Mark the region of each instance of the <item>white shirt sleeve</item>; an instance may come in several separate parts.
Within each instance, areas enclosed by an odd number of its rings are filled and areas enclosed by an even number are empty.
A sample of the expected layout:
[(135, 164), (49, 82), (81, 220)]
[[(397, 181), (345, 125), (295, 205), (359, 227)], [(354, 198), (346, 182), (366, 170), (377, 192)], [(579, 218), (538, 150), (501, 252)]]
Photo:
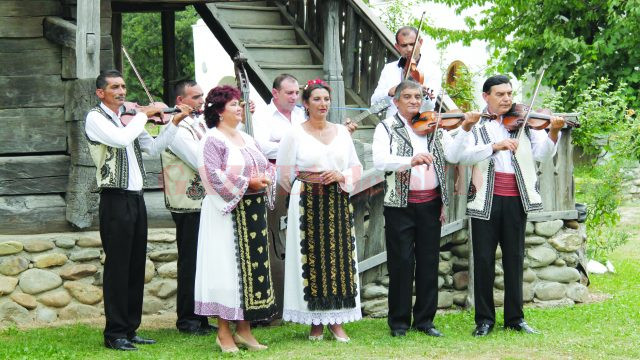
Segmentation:
[(276, 163), (277, 169), (277, 176), (278, 182), (285, 191), (290, 192), (292, 183), (296, 175), (297, 145), (298, 147), (297, 140), (294, 134), (294, 128), (284, 136), (279, 145)]
[(376, 127), (373, 138), (372, 149), (373, 162), (376, 169), (382, 171), (403, 171), (411, 168), (411, 161), (412, 157), (392, 155), (390, 147), (390, 138), (383, 124), (379, 123)]
[(558, 143), (561, 138), (561, 132), (558, 133), (558, 139), (555, 144), (548, 136), (548, 133), (544, 130), (535, 130), (531, 129), (531, 136), (532, 154), (535, 161), (542, 162), (547, 161), (552, 158), (555, 154), (557, 150)]
[(168, 146), (173, 140), (176, 133), (178, 129), (173, 123), (174, 122), (169, 122), (167, 126), (164, 127), (158, 137), (154, 139), (151, 135), (144, 131), (138, 137), (140, 145), (142, 151), (152, 156), (156, 156)]
[(460, 160), (460, 158), (466, 146), (467, 141), (467, 137), (471, 136), (473, 139), (473, 136), (468, 132), (466, 132), (460, 127), (453, 138), (449, 131), (443, 130), (443, 135), (442, 140), (443, 144), (444, 154), (446, 161), (452, 164), (457, 164)]
[(194, 170), (198, 170), (198, 158), (199, 142), (194, 140), (193, 135), (187, 130), (178, 126), (177, 128), (175, 136), (169, 147), (169, 149)]
[(396, 66), (397, 62), (386, 64), (381, 73), (378, 82), (378, 84), (371, 98), (371, 103), (372, 105), (385, 98), (392, 99), (388, 95), (390, 89), (395, 86), (399, 84), (397, 71), (394, 71), (393, 67)]
[(268, 118), (262, 116), (254, 117), (253, 127), (254, 125), (254, 137), (260, 148), (263, 153), (267, 159), (276, 159), (278, 155), (278, 151), (280, 144), (277, 142), (271, 141), (270, 136), (270, 131), (268, 122)]
[(457, 136), (465, 136), (464, 146), (462, 150), (458, 153), (457, 158), (459, 164), (464, 165), (473, 165), (492, 156), (493, 152), (492, 144), (483, 144), (477, 145), (474, 137), (471, 133), (471, 131), (467, 132), (462, 129), (461, 128)]
[(99, 142), (111, 147), (118, 148), (124, 148), (132, 143), (141, 133), (145, 132), (144, 127), (147, 121), (147, 117), (145, 113), (140, 112), (135, 115), (127, 126), (121, 127), (117, 126), (110, 121), (105, 121), (104, 116), (95, 111), (91, 111), (87, 116), (85, 124), (85, 131), (90, 140)]
[(338, 124), (338, 135), (342, 137), (347, 145), (348, 149), (345, 149), (347, 153), (347, 168), (340, 172), (344, 177), (345, 181), (339, 184), (343, 191), (350, 193), (354, 191), (355, 183), (359, 181), (363, 172), (363, 168), (360, 162), (349, 132), (344, 126)]

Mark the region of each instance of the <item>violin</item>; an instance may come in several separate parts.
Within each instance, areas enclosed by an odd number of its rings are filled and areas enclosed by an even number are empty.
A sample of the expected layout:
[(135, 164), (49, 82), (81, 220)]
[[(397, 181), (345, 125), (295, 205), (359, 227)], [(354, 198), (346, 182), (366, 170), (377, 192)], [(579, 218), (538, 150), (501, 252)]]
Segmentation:
[(423, 11), (418, 27), (418, 31), (412, 51), (411, 56), (406, 60), (404, 68), (403, 67), (404, 80), (406, 80), (410, 77), (415, 81), (420, 84), (424, 84), (424, 75), (417, 67), (417, 60), (415, 59), (417, 46), (419, 42), (420, 38), (420, 31), (424, 18), (426, 11)]
[[(502, 125), (509, 131), (514, 131), (520, 128), (524, 123), (528, 111), (529, 113), (529, 117), (526, 126), (536, 130), (546, 129), (551, 123), (552, 112), (548, 109), (543, 109), (536, 112), (529, 112), (529, 106), (522, 104), (513, 104), (511, 108), (502, 118)], [(565, 119), (566, 124), (573, 127), (579, 127), (579, 123)]]
[[(148, 121), (158, 125), (163, 125), (168, 123), (171, 119), (172, 115), (180, 113), (182, 111), (177, 107), (169, 107), (165, 103), (159, 102), (154, 102), (149, 105), (162, 107), (161, 111), (162, 113), (162, 117), (158, 115), (152, 116), (148, 118)], [(139, 111), (141, 107), (138, 103), (132, 102), (125, 102), (121, 107), (121, 116), (120, 114), (121, 121), (124, 126), (128, 125), (132, 119)], [(190, 115), (195, 117), (200, 115), (202, 111), (200, 110), (195, 110), (190, 112)]]
[[(433, 133), (438, 127), (447, 130), (451, 130), (455, 129), (461, 125), (465, 118), (465, 114), (458, 109), (455, 110), (449, 111), (444, 113), (440, 113), (435, 111), (427, 111), (417, 114), (411, 121), (411, 128), (417, 135), (422, 136)], [(493, 119), (497, 118), (497, 115), (493, 114), (484, 113), (480, 116)]]

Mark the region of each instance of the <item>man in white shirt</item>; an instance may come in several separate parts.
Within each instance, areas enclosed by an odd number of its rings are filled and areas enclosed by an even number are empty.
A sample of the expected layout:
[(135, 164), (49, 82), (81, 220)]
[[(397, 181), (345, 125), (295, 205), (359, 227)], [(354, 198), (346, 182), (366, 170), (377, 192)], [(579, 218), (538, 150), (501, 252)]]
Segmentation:
[(497, 115), (497, 120), (482, 118), (476, 126), (463, 125), (463, 133), (473, 132), (474, 136), (466, 136), (466, 147), (459, 157), (460, 164), (474, 165), (472, 181), (469, 188), (467, 208), (467, 215), (471, 216), (474, 271), (475, 329), (472, 336), (485, 336), (491, 332), (495, 323), (495, 313), (493, 293), (495, 274), (495, 256), (497, 245), (501, 246), (505, 285), (504, 308), (504, 328), (526, 333), (539, 333), (524, 321), (522, 284), (523, 278), (524, 243), (527, 213), (542, 210), (542, 203), (534, 161), (550, 161), (556, 152), (557, 144), (564, 121), (561, 117), (551, 116), (549, 132), (527, 128), (519, 134), (517, 130), (510, 131), (502, 124), (503, 116), (511, 111), (513, 95), (510, 79), (502, 74), (487, 79), (483, 86), (483, 97), (487, 104), (486, 112)]
[[(416, 49), (414, 56), (417, 60), (417, 68), (421, 71), (424, 76), (424, 81), (422, 82), (423, 94), (427, 95), (429, 99), (433, 99), (435, 94), (439, 93), (440, 85), (440, 70), (421, 57), (420, 52), (420, 47), (423, 41), (423, 37), (416, 43), (418, 31), (415, 27), (405, 26), (399, 29), (396, 33), (396, 42), (395, 47), (399, 52), (401, 56), (399, 60), (391, 62), (385, 65), (380, 75), (377, 86), (371, 98), (371, 104), (374, 104), (386, 98), (391, 100), (395, 93), (397, 85), (404, 79), (404, 74), (403, 69), (408, 59), (410, 59), (413, 51), (415, 45)], [(389, 117), (394, 116), (397, 111), (395, 104), (393, 104), (387, 109), (386, 116)]]
[[(272, 90), (272, 100), (264, 110), (256, 113), (253, 117), (254, 136), (262, 152), (269, 161), (275, 163), (279, 147), (279, 143), (286, 133), (290, 131), (293, 126), (298, 125), (307, 120), (303, 109), (297, 106), (300, 93), (299, 84), (296, 78), (289, 74), (281, 74), (274, 79)], [(285, 241), (284, 234), (280, 235), (280, 219), (287, 214), (286, 192), (278, 185), (274, 210), (270, 210), (267, 218), (269, 233), (271, 271), (278, 313), (274, 316), (274, 320), (280, 319), (282, 315), (284, 284), (284, 257)]]
[(190, 108), (182, 105), (181, 111), (155, 140), (143, 129), (149, 116), (162, 115), (160, 106), (148, 106), (139, 108), (137, 113), (125, 127), (121, 120), (121, 107), (125, 102), (126, 86), (121, 74), (117, 70), (102, 71), (96, 80), (96, 94), (102, 102), (88, 112), (85, 127), (91, 155), (97, 168), (96, 178), (100, 196), (99, 214), (101, 239), (105, 255), (103, 287), (106, 323), (104, 333), (104, 343), (107, 348), (119, 350), (137, 350), (134, 344), (152, 344), (156, 341), (137, 336), (136, 332), (141, 320), (147, 240), (147, 216), (143, 193), (143, 187), (146, 183), (141, 151), (154, 155), (158, 154), (172, 141), (177, 129), (176, 125), (189, 114)]
[(201, 204), (205, 195), (205, 191), (198, 173), (197, 159), (198, 145), (205, 134), (207, 129), (203, 118), (199, 113), (204, 103), (204, 95), (200, 86), (194, 80), (181, 80), (174, 85), (175, 102), (177, 106), (186, 105), (195, 111), (184, 119), (178, 126), (178, 130), (171, 144), (161, 155), (163, 172), (165, 203), (176, 225), (176, 236), (178, 252), (176, 309), (177, 317), (176, 326), (180, 332), (197, 335), (207, 335), (214, 329), (208, 322), (207, 317), (194, 314), (194, 290)]
[[(438, 337), (442, 336), (433, 323), (437, 308), (438, 290), (438, 273), (442, 207), (448, 203), (445, 163), (456, 163), (459, 154), (464, 146), (466, 137), (453, 138), (442, 128), (429, 134), (411, 129), (412, 120), (419, 112), (423, 99), (422, 86), (410, 80), (404, 80), (396, 87), (393, 101), (399, 110), (396, 114), (380, 122), (375, 129), (372, 147), (373, 160), (375, 168), (385, 172), (385, 190), (384, 207), (387, 266), (389, 274), (389, 301), (388, 323), (392, 336), (404, 336), (409, 327), (431, 336)], [(412, 319), (412, 298), (414, 278), (416, 299), (413, 308), (413, 324)], [(465, 119), (463, 125), (470, 121)]]

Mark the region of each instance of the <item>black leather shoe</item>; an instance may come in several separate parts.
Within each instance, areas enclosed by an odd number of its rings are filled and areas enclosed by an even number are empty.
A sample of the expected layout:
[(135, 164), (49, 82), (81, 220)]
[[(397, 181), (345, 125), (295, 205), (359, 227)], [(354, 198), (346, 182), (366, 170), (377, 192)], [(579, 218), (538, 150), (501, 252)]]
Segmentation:
[(127, 351), (133, 351), (138, 350), (128, 339), (124, 338), (118, 338), (116, 339), (109, 340), (107, 339), (104, 340), (105, 347), (116, 350)]
[(436, 337), (443, 337), (444, 335), (434, 327), (429, 327), (431, 328), (416, 328), (416, 330), (425, 334), (429, 336)]
[(401, 337), (406, 336), (406, 330), (400, 329), (396, 330), (391, 330), (391, 336), (394, 337)]
[(143, 338), (136, 335), (129, 339), (130, 343), (146, 345), (155, 344), (156, 342), (155, 340), (151, 339)]
[(478, 324), (472, 334), (475, 337), (480, 337), (488, 335), (493, 329), (493, 324), (481, 323), (483, 324)]
[(524, 321), (514, 325), (505, 325), (505, 329), (517, 331), (529, 334), (539, 334), (541, 333), (530, 326)]

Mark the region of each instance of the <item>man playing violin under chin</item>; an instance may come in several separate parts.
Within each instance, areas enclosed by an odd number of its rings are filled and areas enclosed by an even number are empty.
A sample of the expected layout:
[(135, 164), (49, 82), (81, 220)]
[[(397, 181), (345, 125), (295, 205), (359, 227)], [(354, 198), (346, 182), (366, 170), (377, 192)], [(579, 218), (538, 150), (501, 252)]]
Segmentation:
[[(460, 164), (473, 165), (472, 178), (468, 193), (467, 214), (472, 220), (472, 236), (474, 268), (475, 329), (473, 336), (484, 336), (491, 332), (495, 323), (495, 314), (493, 292), (495, 273), (495, 256), (497, 245), (501, 246), (505, 287), (504, 310), (504, 328), (526, 333), (539, 333), (524, 321), (523, 306), (523, 270), (525, 230), (528, 212), (543, 210), (534, 161), (549, 161), (554, 156), (565, 119), (550, 115), (548, 135), (544, 130), (536, 130), (526, 127), (518, 140), (518, 130), (510, 131), (504, 125), (512, 107), (512, 86), (508, 77), (498, 74), (487, 79), (483, 86), (483, 97), (487, 104), (486, 112), (498, 115), (497, 121), (488, 120), (476, 113), (470, 116), (468, 124), (463, 126), (464, 132), (471, 133), (475, 136), (466, 136), (466, 146), (459, 158)], [(479, 121), (478, 125), (471, 128), (472, 124)]]
[[(435, 66), (428, 63), (427, 59), (421, 59), (420, 50), (423, 41), (422, 37), (416, 42), (418, 35), (418, 31), (415, 27), (405, 26), (398, 29), (395, 36), (396, 42), (394, 46), (401, 55), (401, 59), (386, 64), (381, 72), (378, 84), (371, 98), (371, 104), (374, 104), (386, 98), (390, 100), (395, 95), (397, 85), (404, 79), (404, 68), (408, 58), (409, 60), (413, 53), (417, 63), (417, 69), (421, 72), (424, 77), (422, 84), (423, 95), (427, 95), (430, 99), (434, 99), (434, 92), (438, 93), (440, 86), (440, 70)], [(387, 111), (387, 117), (393, 116), (397, 111), (396, 105), (392, 104)], [(412, 51), (416, 45), (416, 52)]]
[(147, 216), (143, 193), (143, 187), (146, 183), (141, 151), (156, 156), (174, 139), (179, 122), (189, 114), (191, 107), (184, 105), (179, 107), (181, 111), (156, 139), (152, 137), (143, 129), (149, 117), (162, 114), (162, 106), (142, 106), (137, 109), (137, 113), (126, 126), (122, 123), (121, 114), (126, 94), (126, 86), (121, 74), (116, 69), (101, 72), (96, 81), (96, 93), (101, 103), (90, 110), (86, 117), (85, 128), (91, 155), (97, 169), (96, 177), (98, 189), (100, 193), (99, 220), (100, 235), (105, 255), (103, 287), (106, 323), (104, 333), (104, 343), (107, 348), (119, 350), (136, 350), (135, 344), (152, 344), (156, 341), (137, 336), (136, 331), (141, 321), (147, 239)]
[(199, 175), (197, 161), (199, 141), (206, 134), (206, 125), (203, 117), (198, 114), (204, 103), (203, 90), (194, 80), (181, 80), (174, 85), (175, 102), (177, 106), (186, 106), (194, 111), (178, 125), (176, 135), (168, 147), (161, 155), (164, 185), (165, 205), (170, 212), (176, 225), (176, 238), (178, 251), (176, 311), (177, 315), (176, 328), (183, 333), (197, 335), (207, 335), (215, 328), (209, 324), (207, 317), (194, 314), (194, 291), (201, 204), (206, 194)]
[[(467, 141), (467, 132), (453, 139), (444, 129), (431, 126), (429, 132), (417, 127), (412, 120), (418, 115), (423, 99), (422, 85), (407, 79), (397, 86), (393, 101), (398, 110), (396, 114), (380, 122), (375, 129), (372, 147), (373, 162), (376, 169), (386, 172), (385, 179), (384, 213), (388, 271), (389, 275), (389, 301), (388, 323), (392, 336), (404, 336), (410, 327), (431, 336), (442, 336), (433, 323), (437, 308), (438, 288), (438, 272), (442, 207), (448, 203), (445, 174), (445, 162), (456, 163)], [(413, 324), (411, 321), (414, 274), (416, 300), (413, 309)], [(462, 125), (468, 127), (472, 126), (464, 113)]]

